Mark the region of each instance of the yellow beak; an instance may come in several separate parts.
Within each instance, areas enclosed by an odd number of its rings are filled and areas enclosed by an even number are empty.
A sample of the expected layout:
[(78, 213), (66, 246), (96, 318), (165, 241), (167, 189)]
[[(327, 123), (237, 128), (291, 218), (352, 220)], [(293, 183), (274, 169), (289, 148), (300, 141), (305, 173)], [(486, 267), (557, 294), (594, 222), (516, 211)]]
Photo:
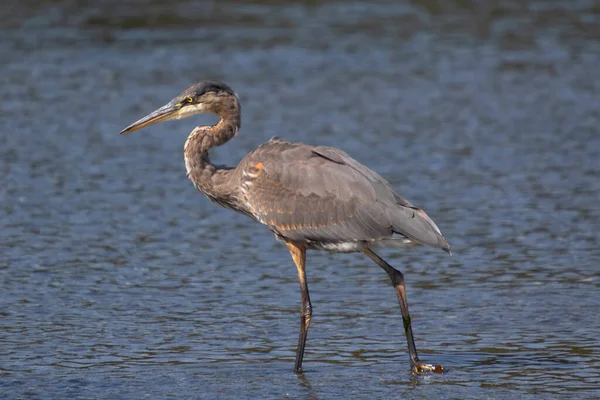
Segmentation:
[(176, 103), (171, 102), (156, 110), (144, 117), (133, 123), (121, 131), (120, 134), (127, 134), (134, 131), (141, 129), (147, 126), (152, 124), (177, 118), (179, 111), (181, 108), (181, 103)]

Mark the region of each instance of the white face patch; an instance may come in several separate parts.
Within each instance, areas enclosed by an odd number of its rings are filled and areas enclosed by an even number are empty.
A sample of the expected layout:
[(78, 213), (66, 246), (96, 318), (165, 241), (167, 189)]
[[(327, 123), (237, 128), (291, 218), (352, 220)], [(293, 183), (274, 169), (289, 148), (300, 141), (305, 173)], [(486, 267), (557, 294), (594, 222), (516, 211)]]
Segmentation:
[(193, 116), (199, 114), (208, 112), (206, 105), (202, 103), (198, 103), (200, 104), (196, 104), (184, 105), (177, 114), (176, 120), (177, 119), (181, 119)]

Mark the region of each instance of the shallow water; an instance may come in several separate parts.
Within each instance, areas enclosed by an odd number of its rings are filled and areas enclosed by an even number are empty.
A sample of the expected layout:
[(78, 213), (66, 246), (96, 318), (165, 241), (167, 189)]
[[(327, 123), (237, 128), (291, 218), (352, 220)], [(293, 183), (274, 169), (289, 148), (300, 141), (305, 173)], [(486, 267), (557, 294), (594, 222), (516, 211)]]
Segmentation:
[[(30, 7), (17, 2), (0, 12), (0, 396), (9, 399), (76, 398), (86, 399), (177, 398), (490, 398), (597, 398), (600, 394), (600, 252), (598, 245), (600, 178), (600, 9), (593, 1), (551, 2), (538, 1), (442, 2), (419, 0), (407, 2), (236, 1), (115, 3), (58, 1)], [(266, 229), (246, 218), (215, 206), (194, 190), (185, 177), (181, 147), (195, 120), (172, 122), (119, 138), (120, 129), (171, 99), (191, 83), (207, 76), (229, 82), (240, 95), (244, 112), (241, 135), (217, 151), (213, 159), (233, 165), (251, 149), (273, 136), (340, 147), (390, 180), (404, 196), (427, 210), (453, 246), (453, 258), (427, 248), (383, 251), (382, 256), (405, 273), (417, 345), (423, 360), (448, 366), (448, 374), (412, 377), (396, 297), (384, 273), (364, 256), (309, 253), (307, 271), (314, 313), (301, 377), (292, 373), (300, 299), (295, 268), (286, 250)]]

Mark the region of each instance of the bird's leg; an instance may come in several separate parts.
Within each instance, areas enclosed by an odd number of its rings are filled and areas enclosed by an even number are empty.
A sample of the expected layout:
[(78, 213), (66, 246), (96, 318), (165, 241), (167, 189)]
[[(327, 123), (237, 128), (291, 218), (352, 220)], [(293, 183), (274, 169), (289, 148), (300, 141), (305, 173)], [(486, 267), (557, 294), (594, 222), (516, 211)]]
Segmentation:
[(367, 248), (364, 253), (384, 269), (389, 276), (396, 291), (400, 306), (403, 319), (403, 323), (406, 336), (411, 363), (411, 369), (414, 373), (435, 372), (439, 373), (444, 372), (444, 368), (440, 365), (434, 365), (422, 363), (419, 359), (414, 341), (411, 324), (411, 318), (409, 313), (404, 282), (404, 277), (402, 273), (391, 266), (371, 250)]
[(302, 303), (300, 317), (300, 330), (296, 355), (295, 368), (295, 372), (302, 372), (302, 364), (307, 334), (311, 320), (312, 310), (306, 278), (305, 270), (306, 252), (306, 246), (297, 244), (290, 242), (285, 242), (297, 267), (301, 291)]

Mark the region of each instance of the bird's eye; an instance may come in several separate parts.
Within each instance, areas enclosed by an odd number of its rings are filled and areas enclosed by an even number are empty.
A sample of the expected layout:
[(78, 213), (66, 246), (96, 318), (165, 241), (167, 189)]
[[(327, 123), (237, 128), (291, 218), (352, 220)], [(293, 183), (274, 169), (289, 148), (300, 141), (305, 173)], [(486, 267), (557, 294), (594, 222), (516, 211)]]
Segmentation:
[(191, 103), (195, 100), (191, 97), (187, 97), (186, 100), (186, 102)]

